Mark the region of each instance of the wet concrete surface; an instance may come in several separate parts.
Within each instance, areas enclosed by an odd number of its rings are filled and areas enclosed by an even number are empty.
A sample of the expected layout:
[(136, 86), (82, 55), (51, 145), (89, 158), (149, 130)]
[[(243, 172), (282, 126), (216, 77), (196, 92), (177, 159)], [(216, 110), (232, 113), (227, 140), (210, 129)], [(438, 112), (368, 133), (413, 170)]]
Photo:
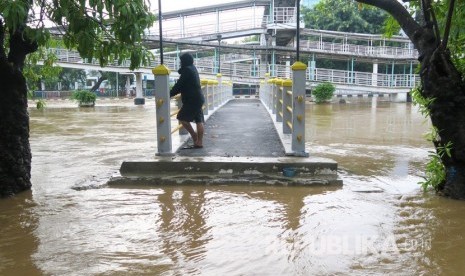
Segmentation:
[[(114, 177), (107, 183), (112, 186), (116, 184), (131, 187), (141, 182), (151, 185), (168, 185), (183, 183), (211, 185), (249, 184), (270, 185), (341, 185), (342, 181), (337, 177), (337, 162), (326, 158), (310, 157), (285, 157), (285, 150), (274, 123), (268, 112), (259, 99), (232, 99), (206, 119), (203, 148), (188, 148), (181, 146), (173, 156), (156, 156), (154, 160), (126, 160), (122, 165), (120, 171), (122, 177)], [(283, 177), (285, 170), (291, 170), (301, 177)], [(193, 145), (192, 139), (188, 139), (184, 145)]]
[[(285, 151), (278, 134), (270, 117), (267, 111), (258, 99), (235, 99), (230, 101), (209, 117), (205, 124), (204, 147), (200, 149), (184, 149), (181, 147), (176, 153), (176, 155), (183, 156), (211, 156), (234, 157), (245, 157), (249, 156), (262, 157), (277, 157), (285, 155)], [(187, 144), (193, 144), (190, 138)]]

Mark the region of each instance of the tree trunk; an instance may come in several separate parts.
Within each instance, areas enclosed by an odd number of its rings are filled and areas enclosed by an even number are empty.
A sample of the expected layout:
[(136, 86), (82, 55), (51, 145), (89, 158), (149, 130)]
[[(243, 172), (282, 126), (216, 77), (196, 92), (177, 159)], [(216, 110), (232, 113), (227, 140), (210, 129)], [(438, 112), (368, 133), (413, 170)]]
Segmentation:
[(5, 59), (0, 59), (0, 94), (1, 94), (0, 107), (0, 197), (10, 196), (24, 190), (30, 189), (31, 185), (30, 177), (31, 175), (31, 153), (29, 141), (29, 116), (27, 110), (27, 91), (26, 82), (21, 71), (14, 67)]
[[(435, 99), (429, 107), (430, 115), (433, 126), (437, 127), (439, 138), (434, 144), (439, 154), (440, 148), (452, 142), (451, 157), (446, 154), (442, 155), (442, 162), (446, 170), (446, 180), (438, 188), (439, 192), (448, 197), (465, 200), (465, 82), (460, 73), (451, 61), (451, 54), (444, 46), (448, 44), (446, 40), (441, 41), (436, 20), (429, 5), (422, 7), (424, 16), (424, 26), (420, 26), (403, 6), (401, 2), (396, 0), (355, 0), (361, 3), (372, 5), (387, 11), (397, 20), (401, 27), (413, 43), (419, 52), (419, 60), (421, 64), (421, 76), (422, 86), (421, 93), (424, 98)], [(449, 10), (449, 20), (453, 7), (453, 1)], [(448, 34), (450, 26), (446, 26), (446, 34)]]
[(109, 78), (101, 71), (99, 71), (101, 75), (94, 86), (89, 90), (93, 92), (100, 88), (101, 83)]
[(447, 196), (458, 199), (465, 199), (465, 84), (460, 74), (450, 59), (450, 53), (446, 50), (439, 46), (434, 50), (430, 56), (425, 56), (425, 60), (422, 63), (422, 70), (421, 75), (423, 87), (423, 96), (436, 99), (429, 107), (432, 124), (436, 127), (439, 133), (439, 140), (435, 142), (436, 148), (445, 146), (448, 142), (452, 143), (451, 158), (447, 154), (443, 154), (442, 161), (446, 169), (446, 180), (439, 188), (439, 192)]

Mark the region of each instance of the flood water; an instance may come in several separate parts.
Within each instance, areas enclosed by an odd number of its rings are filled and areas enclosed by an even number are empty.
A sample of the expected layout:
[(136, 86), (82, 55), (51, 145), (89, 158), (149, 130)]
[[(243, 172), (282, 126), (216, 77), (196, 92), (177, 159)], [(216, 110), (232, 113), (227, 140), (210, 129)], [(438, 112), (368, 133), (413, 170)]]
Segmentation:
[(0, 275), (382, 275), (462, 275), (465, 270), (464, 222), (465, 203), (438, 197), (431, 192), (425, 193), (418, 186), (431, 145), (422, 138), (430, 126), (410, 103), (391, 103), (381, 98), (354, 99), (345, 104), (307, 105), (307, 149), (311, 155), (331, 158), (339, 162), (339, 174), (344, 183), (343, 187), (183, 186), (155, 187), (151, 189), (130, 189), (105, 187), (105, 182), (117, 174), (122, 161), (151, 160), (156, 152), (155, 111), (153, 100), (148, 100), (145, 106), (134, 106), (132, 100), (109, 100), (98, 102), (96, 107), (89, 109), (77, 108), (74, 103), (65, 101), (50, 102), (45, 112), (30, 108), (31, 124), (31, 145), (33, 154), (32, 189), (13, 198), (0, 200)]

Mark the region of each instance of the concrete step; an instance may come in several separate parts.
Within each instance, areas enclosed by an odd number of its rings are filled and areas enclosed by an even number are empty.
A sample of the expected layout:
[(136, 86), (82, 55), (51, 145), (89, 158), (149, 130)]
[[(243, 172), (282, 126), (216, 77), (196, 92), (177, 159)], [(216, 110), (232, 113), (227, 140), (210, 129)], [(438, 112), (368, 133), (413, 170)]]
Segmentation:
[[(299, 185), (303, 186), (322, 185), (342, 185), (342, 181), (337, 176), (337, 162), (326, 158), (310, 157), (281, 157), (277, 158), (271, 157), (185, 157), (177, 156), (173, 157), (157, 156), (154, 161), (124, 162), (120, 169), (121, 176), (112, 178), (109, 182), (109, 186), (144, 185), (257, 185)], [(287, 169), (296, 174), (292, 176), (287, 176), (282, 172)]]

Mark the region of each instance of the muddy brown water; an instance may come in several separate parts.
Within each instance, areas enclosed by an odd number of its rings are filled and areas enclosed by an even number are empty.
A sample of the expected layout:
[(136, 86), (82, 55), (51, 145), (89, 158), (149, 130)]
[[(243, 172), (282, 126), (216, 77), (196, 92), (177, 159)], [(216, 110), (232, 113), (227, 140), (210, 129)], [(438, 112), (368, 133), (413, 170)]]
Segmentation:
[(82, 109), (67, 101), (51, 101), (45, 111), (31, 110), (31, 145), (33, 154), (32, 189), (13, 198), (0, 200), (0, 275), (385, 275), (460, 275), (465, 272), (464, 219), (465, 203), (438, 197), (431, 193), (423, 193), (418, 184), (431, 146), (422, 136), (430, 126), (410, 103), (391, 103), (382, 98), (350, 99), (348, 104), (307, 105), (307, 148), (310, 154), (338, 160), (343, 188), (309, 187), (198, 186), (156, 187), (150, 189), (108, 188), (104, 182), (116, 174), (123, 160), (150, 160), (156, 152), (154, 100), (147, 100), (146, 106), (134, 106), (132, 100), (101, 100), (94, 109)]

